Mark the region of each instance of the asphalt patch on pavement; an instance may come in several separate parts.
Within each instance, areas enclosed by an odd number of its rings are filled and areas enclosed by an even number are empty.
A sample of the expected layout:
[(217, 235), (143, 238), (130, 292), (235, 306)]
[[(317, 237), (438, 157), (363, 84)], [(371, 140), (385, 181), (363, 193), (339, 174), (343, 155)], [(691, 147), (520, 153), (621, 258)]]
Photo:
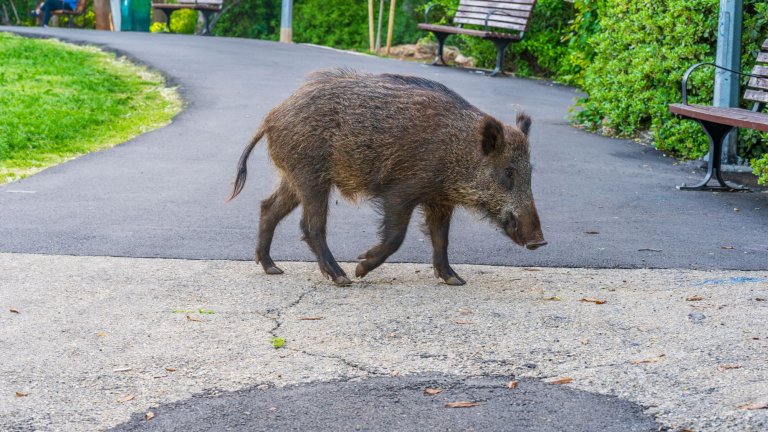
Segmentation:
[[(418, 431), (431, 430), (454, 431), (480, 430), (485, 431), (622, 431), (659, 431), (660, 427), (651, 416), (644, 414), (641, 406), (610, 396), (598, 395), (532, 379), (521, 379), (513, 390), (508, 387), (509, 377), (464, 378), (441, 375), (420, 375), (414, 376), (372, 378), (368, 380), (315, 383), (277, 388), (258, 387), (235, 392), (202, 394), (187, 400), (149, 409), (155, 416), (147, 421), (144, 412), (133, 415), (130, 421), (116, 427), (112, 431), (183, 431), (234, 430), (243, 431), (302, 430)], [(478, 405), (465, 408), (451, 408), (446, 405), (456, 402), (472, 402)], [(433, 396), (425, 393), (426, 388), (442, 390)]]

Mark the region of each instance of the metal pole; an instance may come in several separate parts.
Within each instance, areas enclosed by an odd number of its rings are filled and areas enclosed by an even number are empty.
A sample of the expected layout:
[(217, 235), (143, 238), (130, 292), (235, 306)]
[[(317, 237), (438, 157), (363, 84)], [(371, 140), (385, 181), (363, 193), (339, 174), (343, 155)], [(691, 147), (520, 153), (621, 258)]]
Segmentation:
[(389, 55), (392, 41), (394, 22), (395, 15), (396, 9), (396, 0), (391, 0), (390, 5), (390, 10), (388, 26), (387, 42), (386, 51), (387, 55)]
[[(716, 64), (735, 70), (740, 71), (742, 22), (743, 14), (743, 0), (720, 0), (720, 6), (716, 60)], [(737, 107), (739, 103), (739, 76), (730, 72), (717, 69), (715, 73), (714, 94), (713, 106), (726, 107)], [(726, 164), (731, 164), (736, 162), (737, 133), (735, 128), (724, 144), (722, 154), (722, 161)]]
[(292, 20), (293, 4), (293, 0), (282, 0), (281, 28), (280, 31), (280, 42), (291, 43), (292, 41)]

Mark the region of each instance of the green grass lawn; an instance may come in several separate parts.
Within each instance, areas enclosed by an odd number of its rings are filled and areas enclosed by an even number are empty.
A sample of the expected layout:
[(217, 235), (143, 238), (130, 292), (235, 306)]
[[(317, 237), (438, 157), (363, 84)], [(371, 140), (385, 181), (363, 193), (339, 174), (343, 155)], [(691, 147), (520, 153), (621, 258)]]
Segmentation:
[(111, 147), (140, 134), (168, 124), (181, 108), (181, 101), (175, 90), (166, 87), (162, 76), (92, 47), (81, 47), (53, 40), (29, 39), (0, 32), (0, 184), (19, 179), (51, 166), (90, 152)]

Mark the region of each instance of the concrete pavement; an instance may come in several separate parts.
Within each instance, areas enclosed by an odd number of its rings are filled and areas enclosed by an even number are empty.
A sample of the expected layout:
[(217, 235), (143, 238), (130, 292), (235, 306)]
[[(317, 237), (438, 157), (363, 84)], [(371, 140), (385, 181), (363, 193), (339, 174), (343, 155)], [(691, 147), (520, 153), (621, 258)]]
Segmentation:
[[(465, 287), (450, 287), (437, 282), (426, 264), (387, 264), (369, 280), (341, 289), (324, 280), (310, 263), (286, 263), (286, 275), (270, 277), (248, 262), (0, 254), (0, 417), (0, 430), (100, 430), (121, 424), (121, 430), (192, 430), (231, 429), (264, 430), (279, 417), (280, 430), (319, 430), (338, 429), (387, 430), (410, 417), (415, 430), (422, 415), (440, 425), (455, 419), (454, 430), (515, 430), (657, 430), (656, 421), (672, 430), (719, 431), (761, 431), (768, 427), (768, 410), (740, 410), (743, 405), (768, 403), (768, 272), (655, 270), (595, 270), (456, 266), (470, 281)], [(468, 400), (482, 405), (456, 414), (444, 404)], [(320, 405), (326, 413), (315, 427), (305, 427)], [(422, 395), (426, 387), (442, 388), (445, 392), (433, 397)], [(570, 384), (541, 384), (557, 378), (573, 378)], [(272, 337), (285, 338), (284, 348), (272, 348)], [(511, 379), (521, 380), (518, 390), (505, 388)], [(505, 426), (515, 412), (520, 418), (510, 427)], [(156, 415), (153, 421), (142, 420), (148, 410)], [(328, 387), (328, 380), (348, 383)], [(509, 411), (487, 410), (505, 405)], [(618, 418), (624, 428), (611, 427)], [(606, 301), (600, 305), (583, 299)]]

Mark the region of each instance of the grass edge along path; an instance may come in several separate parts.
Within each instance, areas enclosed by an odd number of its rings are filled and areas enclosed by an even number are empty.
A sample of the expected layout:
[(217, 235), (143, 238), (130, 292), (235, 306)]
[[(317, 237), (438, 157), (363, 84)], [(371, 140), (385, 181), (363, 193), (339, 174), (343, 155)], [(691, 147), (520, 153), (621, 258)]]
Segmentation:
[(176, 89), (167, 87), (163, 75), (91, 46), (79, 46), (52, 39), (25, 38), (0, 31), (0, 133), (0, 184), (14, 181), (91, 152), (113, 147), (134, 137), (169, 124), (182, 107), (182, 101)]

